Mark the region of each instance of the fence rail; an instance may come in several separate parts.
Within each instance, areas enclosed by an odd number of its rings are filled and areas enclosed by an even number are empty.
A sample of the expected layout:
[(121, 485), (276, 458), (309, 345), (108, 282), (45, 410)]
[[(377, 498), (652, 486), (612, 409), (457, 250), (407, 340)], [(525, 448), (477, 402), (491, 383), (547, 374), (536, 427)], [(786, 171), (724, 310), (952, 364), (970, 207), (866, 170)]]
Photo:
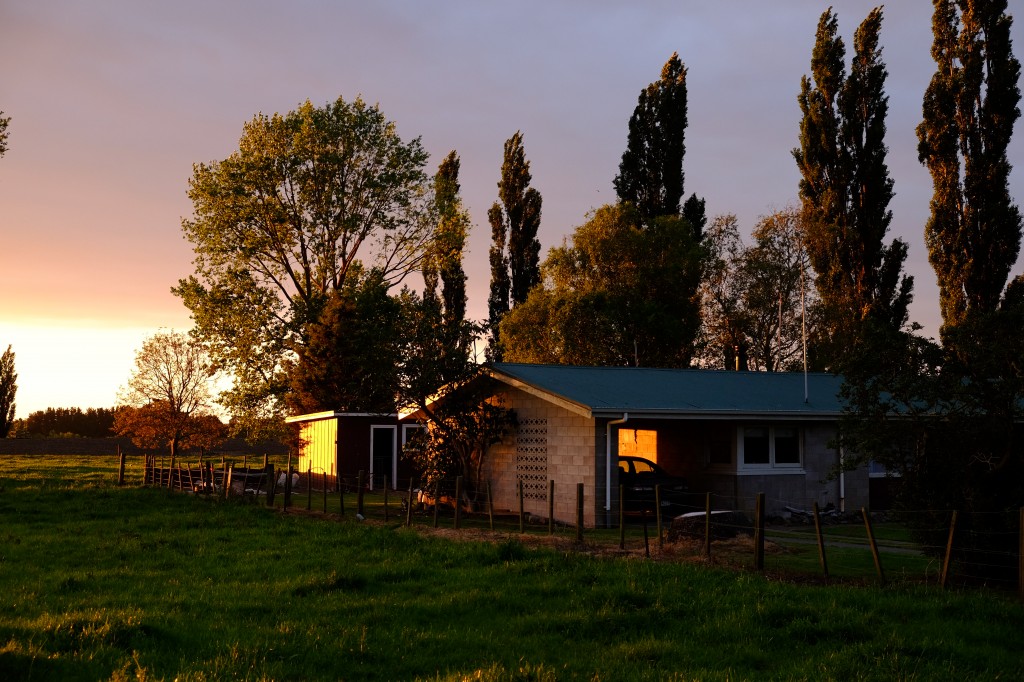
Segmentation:
[[(740, 502), (756, 511), (752, 516), (735, 511), (735, 498), (709, 494), (690, 499), (684, 511), (665, 505), (657, 488), (653, 500), (630, 506), (629, 492), (620, 487), (617, 523), (611, 528), (584, 528), (584, 505), (597, 492), (580, 485), (556, 489), (552, 480), (547, 487), (546, 515), (525, 512), (522, 486), (518, 486), (517, 509), (494, 509), (489, 482), (481, 486), (473, 505), (468, 503), (461, 477), (425, 485), (409, 478), (391, 485), (387, 477), (360, 471), (356, 477), (334, 476), (319, 470), (299, 471), (292, 467), (277, 468), (264, 457), (261, 467), (229, 462), (170, 463), (147, 455), (144, 466), (143, 484), (220, 498), (237, 498), (285, 510), (304, 509), (318, 514), (384, 522), (398, 526), (516, 534), (576, 544), (580, 550), (652, 554), (662, 558), (689, 559), (787, 575), (799, 575), (824, 580), (922, 581), (944, 587), (951, 584), (989, 585), (1007, 589), (1015, 586), (1024, 599), (1024, 508), (1011, 513), (965, 514), (943, 509), (871, 513), (866, 508), (845, 512), (811, 503), (808, 509), (795, 508), (761, 494)], [(575, 509), (575, 518), (571, 521), (554, 519), (555, 502), (570, 495), (559, 507)], [(770, 516), (765, 509), (786, 510)]]

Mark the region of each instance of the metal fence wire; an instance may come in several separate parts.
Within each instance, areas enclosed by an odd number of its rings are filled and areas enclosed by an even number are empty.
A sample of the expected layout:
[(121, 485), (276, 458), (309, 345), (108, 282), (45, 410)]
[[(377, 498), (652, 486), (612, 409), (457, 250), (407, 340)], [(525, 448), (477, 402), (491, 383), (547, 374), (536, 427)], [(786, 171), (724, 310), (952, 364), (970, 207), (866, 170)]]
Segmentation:
[(642, 555), (657, 560), (694, 561), (805, 579), (872, 582), (916, 582), (939, 585), (979, 585), (1018, 590), (1024, 599), (1024, 510), (967, 514), (945, 509), (869, 512), (865, 509), (797, 508), (762, 494), (744, 498), (706, 494), (680, 500), (656, 495), (630, 500), (630, 492), (620, 488), (614, 509), (596, 514), (585, 528), (585, 505), (599, 505), (604, 493), (582, 485), (557, 487), (550, 480), (543, 499), (524, 499), (523, 486), (519, 485), (513, 505), (495, 506), (489, 481), (472, 487), (460, 477), (426, 481), (360, 472), (354, 476), (333, 476), (322, 470), (277, 467), (267, 458), (254, 462), (171, 462), (146, 456), (142, 483), (204, 496), (245, 501), (285, 511), (304, 511), (327, 518), (356, 520), (424, 530), (442, 529), (504, 539), (513, 534), (538, 543), (553, 543), (579, 551)]

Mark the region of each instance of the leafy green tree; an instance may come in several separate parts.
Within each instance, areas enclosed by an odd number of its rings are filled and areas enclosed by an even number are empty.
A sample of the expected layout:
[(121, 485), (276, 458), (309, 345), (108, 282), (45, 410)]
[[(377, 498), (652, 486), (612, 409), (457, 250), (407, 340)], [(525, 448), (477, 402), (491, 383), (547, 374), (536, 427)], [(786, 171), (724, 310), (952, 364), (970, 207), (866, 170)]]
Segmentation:
[[(638, 102), (630, 119), (627, 143), (614, 184), (620, 202), (631, 202), (639, 212), (643, 223), (648, 223), (658, 216), (680, 215), (680, 204), (684, 191), (683, 159), (685, 152), (685, 132), (687, 125), (687, 103), (686, 68), (680, 60), (677, 53), (673, 53), (662, 69), (661, 78), (641, 91)], [(685, 203), (684, 216), (696, 230), (698, 238), (705, 224), (704, 201), (694, 195)]]
[(835, 368), (863, 321), (869, 317), (899, 330), (907, 322), (913, 279), (901, 273), (908, 246), (898, 238), (886, 245), (884, 241), (892, 216), (888, 206), (893, 196), (893, 185), (886, 163), (885, 120), (889, 103), (883, 89), (887, 73), (878, 41), (883, 11), (878, 7), (870, 12), (855, 34), (855, 52), (848, 78), (844, 70), (845, 46), (838, 34), (838, 19), (830, 8), (820, 16), (812, 59), (812, 78), (803, 77), (798, 100), (802, 114), (799, 148), (792, 150), (801, 174), (800, 195), (803, 204), (807, 251), (816, 274), (816, 284), (828, 321), (823, 341), (832, 347), (822, 349), (821, 359), (825, 367)]
[(530, 165), (525, 158), (521, 132), (517, 131), (505, 144), (501, 178), (498, 184), (500, 202), (495, 202), (487, 213), (492, 229), (492, 242), (490, 261), (492, 273), (489, 302), (489, 318), (490, 340), (487, 358), (499, 362), (502, 357), (498, 328), (503, 317), (509, 309), (524, 302), (531, 291), (540, 281), (539, 258), (540, 247), (537, 235), (541, 219), (542, 197), (536, 189), (528, 186), (531, 182)]
[(15, 354), (9, 345), (7, 349), (0, 357), (0, 438), (6, 438), (14, 423), (16, 405), (15, 400), (17, 389), (17, 375), (15, 371)]
[(207, 347), (220, 368), (233, 374), (233, 387), (221, 398), (224, 404), (253, 423), (276, 414), (289, 385), (285, 364), (306, 342), (306, 325), (317, 320), (332, 293), (343, 290), (352, 268), (361, 261), (380, 270), (389, 285), (400, 281), (407, 273), (417, 270), (432, 234), (428, 178), (423, 169), (428, 157), (418, 138), (404, 143), (379, 108), (340, 98), (319, 108), (306, 101), (296, 111), (270, 117), (260, 114), (245, 125), (238, 150), (222, 161), (196, 165), (188, 188), (195, 214), (183, 222), (183, 230), (195, 250), (195, 274), (173, 289), (191, 311), (196, 335)]
[[(851, 349), (852, 358), (844, 365), (843, 397), (847, 407), (839, 431), (848, 469), (876, 461), (900, 479), (897, 508), (913, 510), (912, 525), (930, 547), (943, 547), (946, 539), (937, 529), (948, 528), (948, 509), (956, 509), (963, 515), (958, 523), (957, 547), (970, 575), (1016, 577), (1016, 547), (1018, 509), (1024, 505), (1024, 455), (1019, 436), (1019, 425), (1024, 418), (1024, 347), (1019, 330), (1024, 328), (1024, 279), (1019, 279), (997, 313), (978, 313), (948, 332), (952, 342), (944, 347), (907, 331), (897, 331), (878, 325), (869, 325), (863, 343)], [(982, 357), (965, 357), (949, 349), (967, 346), (956, 335), (990, 339), (989, 353)]]
[(161, 331), (145, 339), (135, 358), (135, 366), (126, 384), (118, 393), (120, 408), (115, 418), (115, 430), (119, 435), (132, 437), (144, 447), (152, 447), (154, 442), (168, 446), (173, 460), (181, 447), (187, 447), (192, 437), (200, 433), (209, 424), (199, 418), (209, 414), (212, 407), (212, 382), (216, 371), (203, 346), (185, 334), (171, 331)]
[(1007, 277), (1017, 258), (1021, 239), (1021, 214), (1009, 195), (1008, 180), (1011, 169), (1006, 153), (1018, 116), (1020, 64), (1012, 52), (1010, 32), (1012, 21), (1005, 0), (938, 0), (934, 2), (932, 55), (937, 67), (923, 99), (923, 122), (917, 127), (919, 158), (932, 174), (934, 189), (925, 237), (930, 259), (938, 279), (943, 322), (946, 327), (962, 324), (973, 312), (990, 313), (998, 308)]
[(7, 131), (10, 121), (10, 117), (3, 116), (4, 111), (0, 111), (0, 157), (2, 157), (6, 152), (8, 148), (7, 142), (9, 137), (9, 132)]
[(317, 321), (309, 323), (306, 330), (307, 342), (298, 349), (295, 365), (289, 368), (290, 390), (285, 399), (292, 414), (311, 413), (325, 411), (383, 413), (394, 413), (396, 405), (399, 357), (401, 352), (400, 321), (403, 314), (401, 301), (389, 295), (387, 286), (380, 271), (372, 271), (363, 276), (351, 272), (341, 291), (333, 292)]
[(407, 290), (403, 292), (403, 324), (399, 393), (399, 403), (405, 410), (415, 410), (427, 426), (403, 450), (429, 486), (444, 480), (450, 482), (460, 475), (465, 477), (464, 503), (475, 504), (482, 489), (481, 468), (489, 446), (504, 438), (515, 421), (512, 412), (491, 400), (487, 388), (479, 382), (480, 367), (469, 358), (468, 349), (481, 328), (465, 319), (454, 325), (446, 322), (436, 299), (422, 298)]
[(532, 291), (526, 302), (512, 309), (501, 323), (501, 341), (507, 361), (569, 364), (680, 367), (689, 365), (700, 320), (696, 296), (704, 255), (689, 223), (680, 217), (662, 216), (645, 226), (637, 209), (630, 204), (606, 205), (593, 213), (588, 222), (574, 230), (570, 243), (551, 250), (543, 268), (546, 282)]
[(804, 337), (815, 338), (818, 327), (818, 301), (810, 284), (808, 255), (805, 247), (803, 223), (798, 210), (784, 209), (762, 218), (753, 231), (754, 244), (745, 255), (742, 271), (744, 291), (744, 303), (750, 326), (750, 355), (753, 368), (769, 371), (794, 371), (803, 366)]
[(802, 367), (804, 327), (811, 338), (815, 336), (817, 300), (811, 287), (804, 285), (809, 267), (803, 236), (803, 224), (798, 209), (787, 208), (761, 218), (753, 232), (754, 244), (745, 246), (740, 238), (734, 215), (715, 218), (704, 240), (710, 254), (701, 286), (703, 334), (701, 362), (704, 366), (771, 371), (790, 371)]
[(743, 287), (741, 275), (746, 248), (740, 235), (736, 215), (729, 214), (715, 217), (704, 236), (704, 245), (708, 252), (699, 290), (701, 305), (701, 329), (698, 344), (697, 360), (701, 366), (717, 368), (744, 370), (748, 369), (749, 344), (748, 320), (743, 305)]
[(113, 429), (117, 435), (130, 438), (135, 445), (146, 450), (156, 450), (170, 445), (172, 464), (178, 453), (192, 449), (208, 450), (214, 448), (226, 439), (228, 428), (219, 418), (211, 414), (194, 415), (186, 420), (177, 419), (170, 410), (165, 400), (157, 400), (139, 407), (131, 406), (123, 406), (116, 411)]

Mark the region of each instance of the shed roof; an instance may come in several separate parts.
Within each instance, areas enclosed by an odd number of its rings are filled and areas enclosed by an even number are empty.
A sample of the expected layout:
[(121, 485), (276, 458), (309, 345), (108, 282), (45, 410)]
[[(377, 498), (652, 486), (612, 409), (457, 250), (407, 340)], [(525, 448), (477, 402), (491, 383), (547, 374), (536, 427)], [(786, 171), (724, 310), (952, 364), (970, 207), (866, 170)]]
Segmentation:
[[(594, 416), (617, 415), (627, 411), (633, 416), (707, 416), (736, 417), (837, 418), (843, 409), (838, 394), (843, 378), (830, 374), (817, 373), (743, 372), (701, 369), (666, 369), (623, 367), (588, 367), (507, 363), (495, 363), (489, 367), (489, 374), (497, 380), (550, 400), (577, 406), (577, 412)], [(805, 376), (808, 397), (805, 401)]]

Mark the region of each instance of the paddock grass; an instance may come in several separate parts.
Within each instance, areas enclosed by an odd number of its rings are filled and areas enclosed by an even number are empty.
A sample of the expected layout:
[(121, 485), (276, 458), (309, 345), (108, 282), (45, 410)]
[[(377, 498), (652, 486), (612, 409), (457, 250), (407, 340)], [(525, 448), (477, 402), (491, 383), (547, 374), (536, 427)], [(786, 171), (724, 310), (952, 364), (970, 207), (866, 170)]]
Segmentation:
[(115, 464), (93, 460), (3, 457), (0, 468), (0, 680), (711, 680), (788, 679), (841, 680), (1020, 679), (1024, 676), (1024, 607), (1010, 595), (979, 591), (944, 591), (914, 582), (888, 586), (800, 585), (751, 573), (696, 564), (539, 547), (509, 531), (488, 542), (389, 523), (283, 512), (250, 503), (223, 501), (113, 483)]

